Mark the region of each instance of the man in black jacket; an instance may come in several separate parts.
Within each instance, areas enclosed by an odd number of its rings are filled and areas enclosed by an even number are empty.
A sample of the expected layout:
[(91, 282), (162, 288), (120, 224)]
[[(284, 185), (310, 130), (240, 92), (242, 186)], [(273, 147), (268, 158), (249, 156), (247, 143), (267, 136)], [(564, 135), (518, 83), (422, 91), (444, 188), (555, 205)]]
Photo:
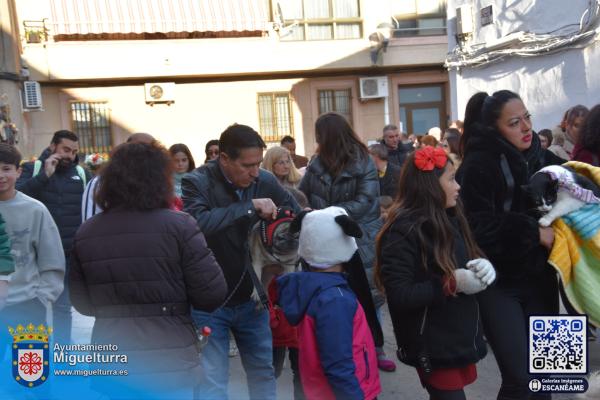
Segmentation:
[(296, 212), (300, 209), (292, 196), (280, 185), (272, 174), (259, 168), (263, 158), (263, 150), (266, 146), (258, 133), (248, 126), (234, 124), (224, 131), (219, 139), (220, 154), (219, 158), (204, 165), (184, 176), (182, 183), (184, 210), (195, 218), (218, 262), (222, 269), (228, 285), (229, 291), (225, 304), (212, 314), (194, 309), (192, 314), (198, 326), (209, 326), (213, 331), (202, 355), (203, 374), (199, 391), (203, 399), (227, 399), (229, 331), (232, 331), (241, 354), (248, 380), (248, 391), (251, 399), (275, 399), (276, 394), (275, 379), (272, 364), (272, 342), (268, 311), (255, 303), (251, 296), (254, 289), (248, 239), (250, 229), (260, 218), (268, 220), (276, 217), (278, 207), (285, 206), (292, 207)]
[(383, 140), (380, 142), (385, 145), (388, 151), (388, 161), (400, 167), (401, 167), (408, 154), (411, 150), (408, 148), (413, 146), (409, 145), (402, 142), (402, 137), (400, 132), (398, 128), (394, 125), (386, 125), (383, 129)]
[[(25, 163), (22, 168), (22, 173), (16, 184), (16, 188), (23, 193), (40, 201), (47, 207), (58, 227), (66, 260), (66, 266), (68, 271), (70, 253), (74, 236), (81, 223), (81, 201), (86, 183), (91, 177), (89, 171), (78, 165), (78, 153), (79, 147), (77, 135), (67, 130), (61, 130), (54, 133), (49, 147), (42, 153), (37, 161)], [(71, 342), (71, 327), (72, 323), (71, 304), (69, 297), (68, 288), (65, 280), (65, 288), (63, 292), (54, 304), (54, 322), (55, 338), (58, 343), (67, 344)]]

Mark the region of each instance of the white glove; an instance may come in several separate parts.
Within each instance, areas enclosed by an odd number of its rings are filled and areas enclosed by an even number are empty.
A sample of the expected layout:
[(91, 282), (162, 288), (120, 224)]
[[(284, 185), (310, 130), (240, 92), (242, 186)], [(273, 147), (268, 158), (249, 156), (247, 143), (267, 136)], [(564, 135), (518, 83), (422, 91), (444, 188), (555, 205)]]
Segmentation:
[(480, 280), (488, 286), (495, 281), (496, 277), (496, 273), (494, 268), (490, 262), (487, 259), (479, 258), (478, 259), (470, 260), (466, 265), (469, 270), (473, 271)]
[(462, 292), (469, 295), (477, 293), (487, 288), (487, 285), (480, 280), (473, 271), (466, 269), (458, 269), (454, 271), (456, 283), (456, 292)]

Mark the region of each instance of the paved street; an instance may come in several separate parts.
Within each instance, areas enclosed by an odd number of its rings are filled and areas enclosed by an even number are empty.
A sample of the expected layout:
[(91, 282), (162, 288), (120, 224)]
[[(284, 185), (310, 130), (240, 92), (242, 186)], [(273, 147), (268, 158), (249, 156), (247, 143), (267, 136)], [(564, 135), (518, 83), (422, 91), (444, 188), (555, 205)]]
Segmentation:
[[(398, 369), (392, 373), (379, 372), (383, 391), (378, 400), (419, 400), (428, 398), (425, 391), (421, 386), (416, 371), (412, 368), (398, 363)], [(468, 400), (489, 400), (494, 399), (500, 384), (500, 375), (493, 355), (490, 351), (487, 357), (477, 365), (479, 377), (475, 383), (467, 387), (466, 391)], [(230, 376), (230, 400), (238, 400), (248, 399), (247, 394), (244, 374), (239, 356), (228, 359), (231, 363)], [(292, 374), (287, 364), (278, 382), (278, 400), (293, 400)], [(74, 321), (74, 332), (77, 342), (83, 343), (89, 340), (93, 319), (77, 315)], [(385, 349), (388, 355), (394, 356), (395, 342), (392, 332), (391, 321), (387, 312), (387, 307), (384, 307), (384, 332), (389, 332), (385, 339)], [(589, 371), (595, 371), (600, 370), (600, 342), (590, 343), (589, 352)], [(577, 398), (572, 395), (556, 395), (552, 398), (564, 400)]]

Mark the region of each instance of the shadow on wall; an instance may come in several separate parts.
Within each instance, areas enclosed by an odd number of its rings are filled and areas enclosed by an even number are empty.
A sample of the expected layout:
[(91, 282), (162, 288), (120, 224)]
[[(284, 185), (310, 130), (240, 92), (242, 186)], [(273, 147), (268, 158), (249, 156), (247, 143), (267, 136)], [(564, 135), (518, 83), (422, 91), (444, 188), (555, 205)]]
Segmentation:
[[(302, 132), (295, 131), (296, 135), (303, 134), (306, 155), (310, 157), (316, 151), (315, 129), (314, 124), (321, 113), (329, 111), (336, 111), (347, 117), (359, 137), (366, 143), (371, 140), (380, 139), (382, 135), (382, 130), (386, 123), (385, 103), (383, 98), (361, 99), (360, 86), (360, 78), (384, 76), (388, 77), (388, 112), (389, 123), (398, 124), (400, 119), (397, 98), (398, 86), (389, 79), (390, 75), (429, 73), (440, 74), (443, 83), (445, 96), (444, 103), (449, 104), (449, 89), (447, 81), (447, 72), (441, 65), (407, 66), (369, 66), (360, 68), (338, 67), (357, 63), (357, 58), (370, 62), (370, 50), (366, 49), (349, 55), (330, 64), (323, 64), (318, 68), (324, 72), (306, 77), (292, 86), (291, 94), (302, 118)], [(443, 129), (449, 118), (449, 109), (447, 106), (440, 118)], [(425, 84), (428, 82), (424, 81), (416, 84)], [(296, 127), (300, 126), (295, 122)]]
[[(21, 72), (17, 65), (17, 61), (19, 58), (18, 44), (12, 34), (2, 29), (0, 32), (0, 40), (2, 44), (2, 59), (0, 65), (0, 142), (4, 143), (15, 144), (22, 140), (23, 125), (24, 123), (21, 111), (21, 100), (19, 96), (19, 91), (21, 87)], [(3, 16), (3, 22), (6, 22), (7, 16)]]
[[(434, 72), (447, 77), (446, 71), (438, 64), (431, 63), (423, 66), (370, 66), (370, 48), (357, 49), (352, 44), (354, 51), (316, 67), (312, 70), (249, 74), (242, 76), (225, 76), (216, 78), (204, 75), (147, 77), (125, 79), (116, 83), (110, 80), (63, 82), (58, 81), (42, 84), (45, 110), (25, 115), (29, 122), (27, 132), (31, 136), (33, 144), (25, 149), (24, 154), (37, 156), (49, 142), (54, 131), (60, 129), (70, 129), (82, 136), (82, 147), (92, 142), (90, 134), (98, 134), (98, 123), (104, 130), (109, 130), (113, 146), (125, 140), (135, 126), (151, 126), (146, 131), (169, 142), (176, 141), (189, 144), (198, 163), (204, 159), (204, 143), (218, 136), (230, 123), (244, 121), (224, 108), (218, 119), (213, 113), (213, 121), (222, 121), (225, 114), (228, 122), (214, 130), (210, 136), (190, 132), (202, 132), (201, 114), (209, 118), (216, 109), (212, 104), (205, 107), (198, 107), (198, 96), (193, 100), (179, 97), (173, 109), (180, 109), (179, 113), (165, 118), (159, 115), (164, 133), (152, 131), (152, 124), (157, 118), (138, 124), (132, 121), (133, 115), (149, 116), (141, 111), (140, 103), (128, 104), (120, 94), (131, 93), (133, 87), (143, 89), (143, 82), (165, 82), (172, 81), (181, 86), (191, 84), (198, 85), (198, 93), (201, 97), (206, 92), (200, 86), (204, 83), (215, 85), (235, 85), (242, 81), (271, 81), (279, 79), (300, 79), (296, 84), (285, 84), (296, 104), (293, 122), (295, 136), (304, 138), (305, 152), (308, 156), (315, 151), (314, 124), (320, 112), (318, 96), (319, 91), (349, 90), (347, 114), (357, 132), (365, 141), (379, 137), (385, 124), (384, 101), (380, 99), (360, 101), (359, 76), (384, 76), (408, 72)], [(255, 116), (258, 125), (257, 93), (247, 94), (252, 90), (260, 91), (259, 84), (244, 93), (244, 101), (234, 104), (245, 108), (246, 113)], [(95, 111), (85, 104), (102, 97), (104, 92), (109, 101), (120, 97), (120, 102), (110, 103), (105, 110)], [(174, 115), (179, 118), (177, 122), (179, 131), (188, 130), (178, 137), (169, 132), (166, 121)], [(397, 124), (397, 105), (390, 101), (390, 121)], [(45, 76), (48, 71), (31, 71), (32, 76)], [(324, 41), (322, 47), (326, 49), (338, 44)], [(164, 111), (168, 106), (156, 105), (153, 110)], [(188, 86), (187, 93), (197, 88)], [(441, 117), (442, 126), (446, 118)], [(294, 44), (287, 43), (281, 45), (290, 46)], [(115, 107), (113, 115), (110, 106)], [(260, 126), (252, 126), (259, 131)], [(333, 109), (341, 111), (339, 107)]]
[[(590, 93), (598, 90), (596, 82), (589, 77), (595, 72), (587, 69), (586, 65), (588, 52), (596, 45), (592, 45), (585, 49), (574, 49), (552, 55), (523, 58), (512, 58), (487, 66), (474, 69), (461, 69), (462, 79), (478, 89), (490, 92), (500, 89), (510, 89), (522, 95), (526, 104), (534, 114), (534, 120), (545, 121), (544, 126), (536, 126), (535, 129), (551, 128), (559, 123), (565, 110), (577, 103), (586, 103), (583, 99), (590, 99)], [(498, 28), (497, 38), (513, 32), (526, 31), (542, 34), (551, 32), (564, 26), (566, 30), (553, 32), (557, 34), (578, 30), (580, 17), (588, 5), (587, 1), (574, 2), (568, 13), (574, 17), (565, 17), (564, 1), (556, 0), (532, 1), (517, 0), (498, 3), (497, 23), (502, 29), (501, 33)]]

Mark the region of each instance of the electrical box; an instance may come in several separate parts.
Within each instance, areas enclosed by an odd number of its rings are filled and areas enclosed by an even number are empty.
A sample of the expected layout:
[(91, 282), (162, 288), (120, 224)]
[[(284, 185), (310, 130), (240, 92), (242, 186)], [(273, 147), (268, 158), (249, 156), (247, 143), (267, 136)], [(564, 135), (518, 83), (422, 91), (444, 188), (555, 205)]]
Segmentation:
[(480, 12), (480, 16), (481, 26), (485, 26), (488, 25), (493, 24), (494, 20), (493, 9), (493, 5), (489, 5), (489, 6), (481, 8)]
[(469, 35), (473, 33), (474, 28), (472, 6), (470, 5), (464, 5), (457, 8), (456, 9), (457, 35)]

